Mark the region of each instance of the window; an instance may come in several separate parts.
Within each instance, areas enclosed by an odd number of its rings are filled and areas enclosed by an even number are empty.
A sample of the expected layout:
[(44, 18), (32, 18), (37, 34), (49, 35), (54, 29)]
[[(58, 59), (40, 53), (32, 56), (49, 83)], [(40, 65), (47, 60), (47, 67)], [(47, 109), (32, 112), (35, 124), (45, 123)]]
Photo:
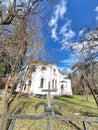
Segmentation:
[(40, 69), (42, 70), (46, 70), (46, 67), (44, 66)]
[(28, 85), (31, 85), (31, 82), (33, 81), (29, 80), (28, 81)]
[(57, 88), (57, 80), (55, 80), (55, 88)]
[(26, 86), (27, 86), (25, 83), (24, 88), (24, 92), (26, 90)]
[(54, 70), (54, 74), (56, 72), (55, 68)]
[(52, 81), (52, 88), (54, 88), (54, 78)]
[(64, 85), (62, 83), (61, 88), (61, 95), (65, 94), (64, 93)]
[(48, 81), (48, 88), (50, 88), (50, 81)]
[(44, 86), (44, 79), (42, 77), (40, 83), (40, 88), (43, 88)]

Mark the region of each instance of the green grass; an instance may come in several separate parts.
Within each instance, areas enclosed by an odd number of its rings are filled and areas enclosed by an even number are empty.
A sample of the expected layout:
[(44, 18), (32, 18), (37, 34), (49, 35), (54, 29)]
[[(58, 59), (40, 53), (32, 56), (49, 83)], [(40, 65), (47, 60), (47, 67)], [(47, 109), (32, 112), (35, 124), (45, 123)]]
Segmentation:
[(85, 100), (83, 99), (85, 98), (79, 95), (74, 95), (74, 97), (73, 98), (69, 98), (61, 97), (62, 98), (58, 99), (58, 103), (59, 101), (62, 105), (63, 103), (63, 106), (64, 110), (67, 115), (74, 115), (75, 113), (79, 113), (79, 115), (92, 116), (98, 116), (98, 109), (95, 103), (95, 101), (94, 101), (92, 96), (89, 96), (89, 102), (88, 102)]
[[(55, 112), (61, 115), (68, 116), (75, 116), (73, 115), (78, 114), (80, 116), (97, 116), (98, 118), (98, 109), (94, 101), (92, 96), (89, 97), (89, 102), (86, 101), (83, 96), (78, 95), (74, 95), (74, 97), (72, 98), (62, 97), (58, 99), (51, 99), (51, 102), (57, 101), (58, 102), (62, 105), (62, 109), (60, 112), (57, 106), (55, 108)], [(36, 104), (41, 101), (42, 102), (46, 102), (47, 104), (47, 100), (45, 99), (41, 99), (33, 98), (35, 99), (29, 98), (21, 98), (11, 107), (11, 111), (10, 112), (18, 113), (22, 115), (38, 115), (44, 112), (43, 106), (40, 106), (38, 110), (36, 112), (34, 108), (35, 104)], [(39, 121), (23, 120), (18, 120), (16, 121), (14, 130), (46, 130), (47, 126), (47, 117), (44, 119)], [(55, 120), (51, 118), (51, 130), (78, 130), (75, 127), (75, 126), (68, 122)], [(91, 122), (87, 125), (89, 125), (89, 130), (98, 130), (98, 124), (96, 123), (91, 123)], [(81, 122), (79, 121), (77, 122), (73, 122), (74, 124), (82, 130), (83, 130), (83, 126)], [(2, 108), (2, 101), (0, 101), (1, 106), (0, 107), (0, 112)], [(21, 110), (22, 108), (22, 111), (19, 111)], [(19, 109), (20, 107), (20, 110)]]

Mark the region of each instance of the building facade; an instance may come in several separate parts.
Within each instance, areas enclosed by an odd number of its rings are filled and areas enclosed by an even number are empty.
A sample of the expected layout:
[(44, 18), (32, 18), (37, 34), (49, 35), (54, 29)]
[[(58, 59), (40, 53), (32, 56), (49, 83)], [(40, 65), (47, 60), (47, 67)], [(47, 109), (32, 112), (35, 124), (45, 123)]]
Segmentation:
[[(28, 93), (34, 96), (37, 95), (44, 95), (46, 94), (47, 96), (47, 92), (43, 92), (42, 90), (44, 89), (48, 89), (49, 88), (53, 90), (57, 90), (56, 91), (51, 93), (51, 95), (55, 96), (68, 95), (72, 96), (73, 95), (72, 93), (71, 84), (71, 80), (67, 78), (66, 77), (66, 76), (61, 74), (61, 73), (57, 67), (56, 65), (50, 63), (44, 62), (41, 62), (37, 63), (33, 63), (32, 66), (32, 71), (31, 71), (29, 76), (28, 77), (25, 82), (25, 86), (24, 84), (22, 92), (24, 93)], [(21, 90), (20, 89), (20, 83), (18, 83), (16, 90), (17, 91)]]

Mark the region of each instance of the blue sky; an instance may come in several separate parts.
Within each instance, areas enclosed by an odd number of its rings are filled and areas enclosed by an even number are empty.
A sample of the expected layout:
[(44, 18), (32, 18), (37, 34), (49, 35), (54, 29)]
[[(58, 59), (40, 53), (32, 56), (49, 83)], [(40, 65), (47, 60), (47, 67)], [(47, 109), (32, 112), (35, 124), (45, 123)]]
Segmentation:
[[(73, 45), (74, 44), (80, 39), (82, 38), (87, 26), (88, 27), (93, 28), (95, 25), (96, 23), (98, 26), (98, 0), (56, 0), (58, 1), (49, 14), (44, 18), (48, 19), (45, 21), (41, 24), (43, 24), (43, 31), (45, 39), (47, 36), (48, 38), (48, 39), (45, 45), (45, 49), (49, 52), (49, 57), (48, 55), (46, 59), (52, 61), (61, 69), (65, 69), (69, 71), (70, 71), (71, 66), (77, 62), (78, 62), (79, 58), (77, 56), (74, 52), (72, 47), (70, 48), (69, 49), (69, 44)], [(4, 0), (4, 4), (6, 3), (7, 6), (9, 6), (13, 0)], [(24, 0), (22, 1), (28, 2), (28, 0)], [(47, 23), (48, 23), (48, 27), (47, 28)], [(48, 20), (48, 22), (46, 22), (47, 21)]]
[[(64, 68), (70, 71), (71, 66), (78, 61), (78, 59), (74, 52), (73, 54), (73, 50), (72, 48), (68, 49), (69, 43), (73, 43), (75, 42), (83, 36), (83, 33), (86, 29), (86, 27), (94, 27), (98, 22), (98, 0), (58, 0), (58, 2), (54, 7), (49, 18), (48, 25), (50, 29), (50, 35), (48, 35), (49, 40), (48, 41), (46, 47), (47, 50), (50, 50), (50, 60), (54, 60), (54, 61), (59, 68), (62, 69)], [(45, 31), (47, 31), (46, 29)]]

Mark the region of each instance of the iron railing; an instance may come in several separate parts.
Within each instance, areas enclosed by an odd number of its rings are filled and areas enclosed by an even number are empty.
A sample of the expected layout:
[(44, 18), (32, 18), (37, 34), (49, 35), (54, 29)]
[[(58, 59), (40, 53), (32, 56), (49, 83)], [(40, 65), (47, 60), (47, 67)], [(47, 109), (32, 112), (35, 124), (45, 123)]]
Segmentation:
[(7, 115), (1, 114), (0, 117), (2, 119), (10, 119), (12, 120), (10, 125), (9, 130), (14, 130), (14, 125), (16, 121), (16, 119), (20, 119), (25, 120), (25, 119), (32, 120), (40, 120), (46, 118), (44, 117), (48, 117), (47, 120), (47, 130), (50, 130), (51, 125), (50, 118), (52, 117), (54, 119), (64, 121), (71, 121), (69, 122), (75, 121), (79, 121), (83, 122), (83, 124), (84, 130), (89, 130), (87, 122), (94, 122), (98, 123), (98, 117), (92, 117), (80, 116), (82, 117), (78, 116), (69, 117), (58, 115), (55, 113), (54, 108), (55, 105), (58, 106), (58, 107), (60, 111), (62, 107), (61, 106), (58, 102), (54, 102), (50, 103), (50, 93), (56, 91), (54, 90), (50, 90), (50, 88), (46, 90), (42, 90), (45, 92), (48, 92), (48, 104), (44, 102), (39, 102), (39, 103), (35, 105), (35, 110), (37, 110), (41, 105), (44, 106), (44, 111), (41, 115), (37, 116), (29, 115)]

